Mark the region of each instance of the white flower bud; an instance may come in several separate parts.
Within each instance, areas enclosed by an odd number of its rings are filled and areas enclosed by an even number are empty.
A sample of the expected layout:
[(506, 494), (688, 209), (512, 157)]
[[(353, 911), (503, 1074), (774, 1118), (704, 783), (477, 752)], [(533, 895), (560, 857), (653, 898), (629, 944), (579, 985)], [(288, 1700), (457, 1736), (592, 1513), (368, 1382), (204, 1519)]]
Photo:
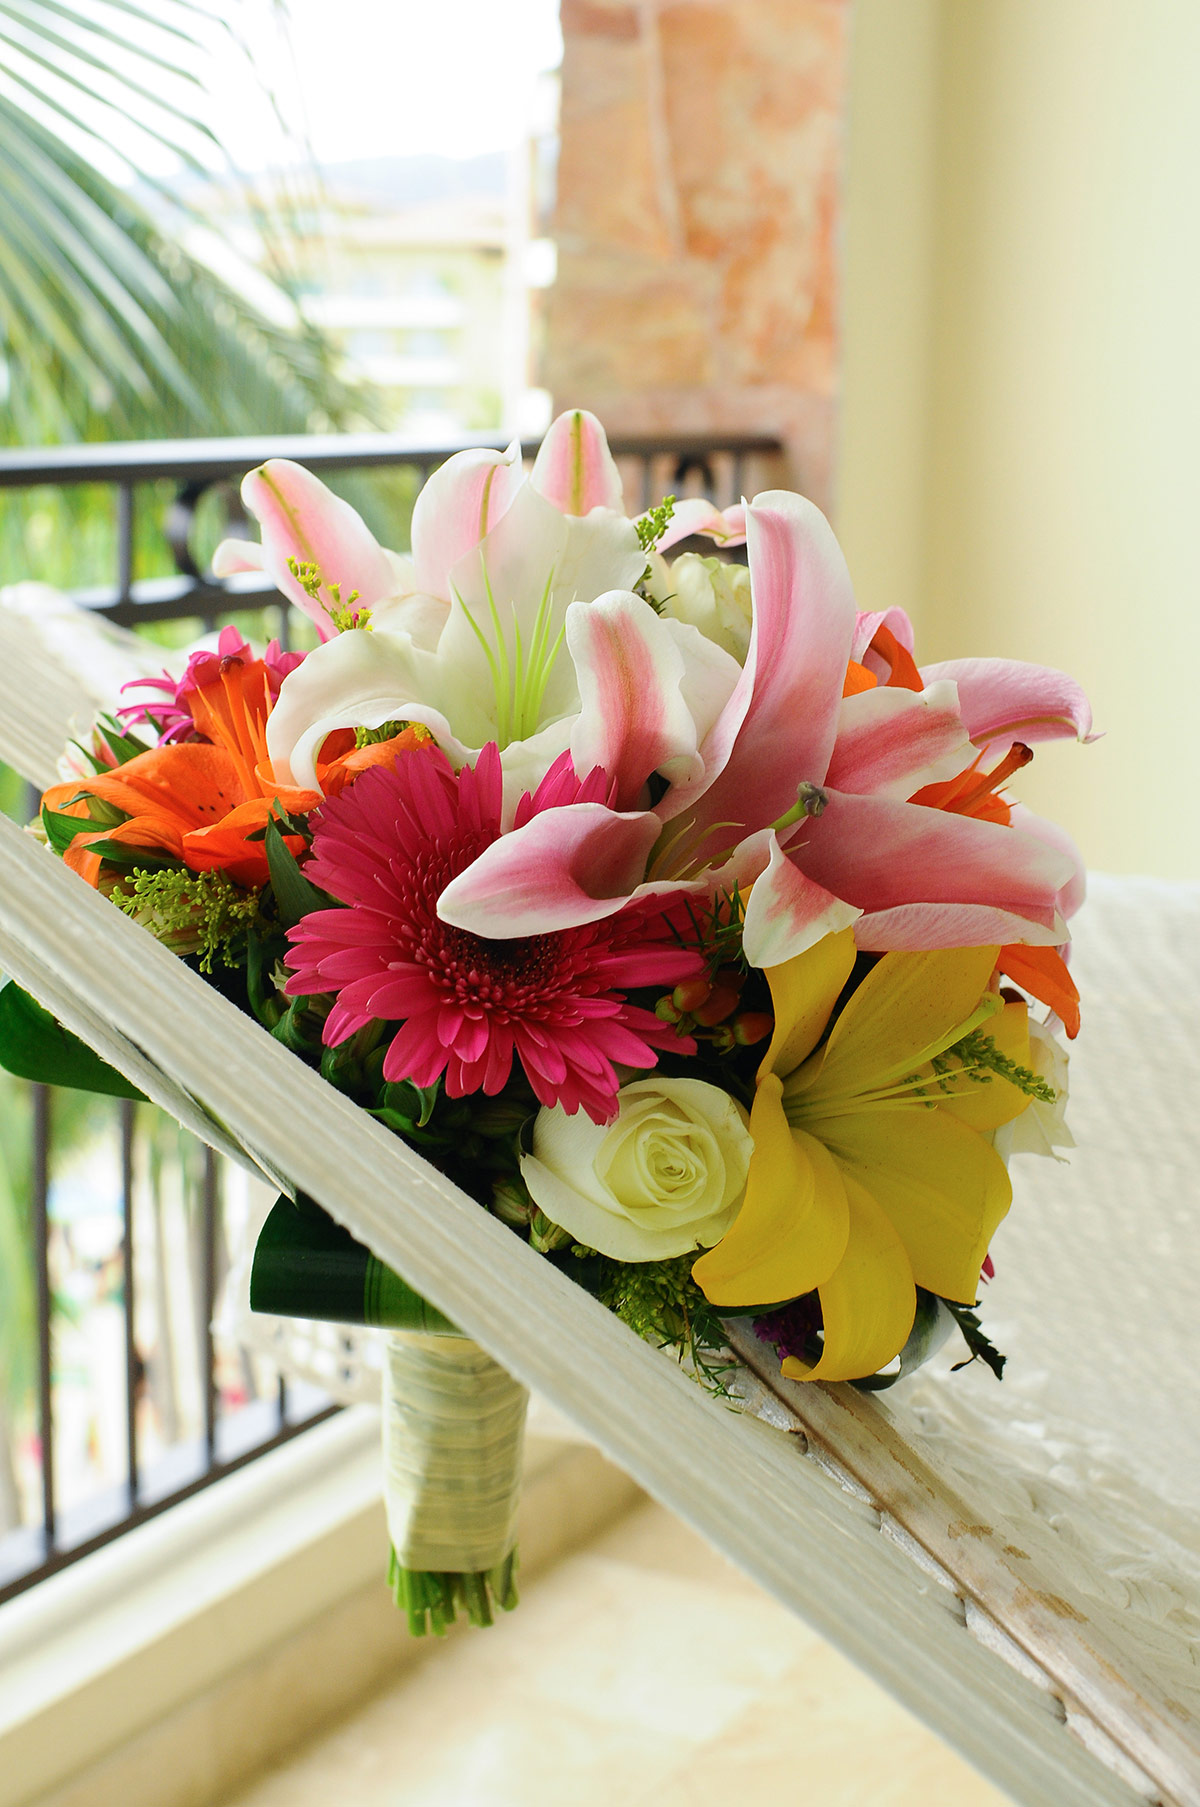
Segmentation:
[(689, 624), (744, 664), (749, 644), (752, 616), (750, 574), (747, 566), (686, 552), (675, 559), (670, 569), (670, 592), (664, 601), (664, 613)]

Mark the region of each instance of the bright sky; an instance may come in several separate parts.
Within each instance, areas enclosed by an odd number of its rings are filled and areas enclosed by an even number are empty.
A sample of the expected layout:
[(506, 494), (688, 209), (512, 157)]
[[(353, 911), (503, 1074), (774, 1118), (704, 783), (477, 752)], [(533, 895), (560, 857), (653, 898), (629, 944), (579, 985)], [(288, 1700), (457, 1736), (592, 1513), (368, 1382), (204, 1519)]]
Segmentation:
[[(289, 118), (302, 119), (319, 162), (432, 152), (466, 157), (507, 146), (528, 131), (534, 112), (538, 75), (557, 66), (562, 53), (557, 0), (289, 0), (282, 10), (271, 0), (244, 0), (238, 22), (262, 74)], [(267, 108), (244, 70), (226, 53), (227, 74), (214, 98), (211, 123), (236, 165), (258, 169), (277, 160), (279, 139)], [(287, 15), (284, 29), (275, 22), (281, 10)]]

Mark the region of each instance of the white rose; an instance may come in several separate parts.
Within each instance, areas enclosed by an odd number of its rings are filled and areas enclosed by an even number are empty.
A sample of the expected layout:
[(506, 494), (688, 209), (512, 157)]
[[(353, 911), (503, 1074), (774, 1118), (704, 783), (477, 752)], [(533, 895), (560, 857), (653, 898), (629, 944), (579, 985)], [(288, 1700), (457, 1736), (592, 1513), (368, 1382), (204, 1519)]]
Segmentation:
[(670, 592), (663, 600), (664, 612), (678, 620), (692, 624), (707, 638), (720, 646), (743, 664), (748, 650), (752, 615), (750, 575), (747, 566), (686, 552), (675, 559), (670, 568)]
[(712, 1246), (726, 1233), (741, 1203), (753, 1147), (746, 1112), (721, 1088), (696, 1079), (658, 1077), (635, 1081), (619, 1091), (617, 1120), (609, 1125), (594, 1125), (583, 1112), (569, 1115), (559, 1107), (541, 1109), (534, 1125), (532, 1154), (522, 1158), (522, 1174), (531, 1195), (544, 1214), (583, 1244), (620, 1261), (648, 1261), (681, 1255), (698, 1246)]

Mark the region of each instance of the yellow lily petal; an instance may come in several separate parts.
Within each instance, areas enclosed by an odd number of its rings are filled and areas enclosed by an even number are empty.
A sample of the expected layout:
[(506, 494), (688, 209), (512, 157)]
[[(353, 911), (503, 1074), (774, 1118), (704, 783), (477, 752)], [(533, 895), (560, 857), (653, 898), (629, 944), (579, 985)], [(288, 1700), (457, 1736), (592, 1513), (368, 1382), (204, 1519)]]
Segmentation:
[(767, 969), (775, 1014), (775, 1028), (769, 1048), (760, 1068), (760, 1076), (772, 1072), (787, 1075), (810, 1055), (854, 966), (856, 951), (852, 927), (828, 935), (789, 961)]
[[(940, 1107), (977, 1131), (990, 1131), (1010, 1122), (1024, 1111), (1032, 1101), (1029, 1095), (998, 1074), (988, 1074), (986, 1084), (970, 1075), (946, 1075), (942, 1086), (930, 1091)], [(1024, 1002), (1008, 1002), (999, 1014), (990, 1019), (983, 1030), (1006, 1058), (1026, 1067), (1030, 1066), (1030, 1049), (1028, 1027), (1028, 1009)], [(931, 1081), (937, 1079), (930, 1069)]]
[(840, 1164), (847, 1184), (857, 1177), (888, 1216), (905, 1247), (917, 1284), (946, 1298), (970, 1304), (976, 1299), (981, 1266), (996, 1228), (1011, 1205), (1011, 1187), (1004, 1163), (991, 1145), (943, 1108), (918, 1106), (870, 1110), (806, 1121), (806, 1126), (828, 1147)]
[(814, 1103), (823, 1095), (857, 1093), (904, 1077), (939, 1053), (982, 1006), (985, 1017), (1000, 1009), (1000, 999), (984, 996), (1000, 950), (994, 947), (886, 953), (849, 999), (823, 1050), (824, 1058), (806, 1088)]
[(789, 1127), (782, 1106), (782, 1087), (777, 1077), (769, 1074), (761, 1083), (754, 1102), (750, 1125), (755, 1144), (744, 1201), (725, 1238), (696, 1260), (691, 1275), (717, 1309), (785, 1301), (812, 1290), (834, 1271), (846, 1248), (849, 1226), (845, 1187), (832, 1156), (813, 1138)]
[(850, 1175), (845, 1175), (850, 1228), (845, 1256), (831, 1277), (819, 1289), (824, 1326), (824, 1347), (819, 1361), (812, 1367), (793, 1355), (784, 1359), (781, 1372), (790, 1379), (844, 1381), (872, 1375), (894, 1358), (908, 1339), (915, 1318), (916, 1296), (912, 1272), (903, 1244), (887, 1217), (867, 1190)]

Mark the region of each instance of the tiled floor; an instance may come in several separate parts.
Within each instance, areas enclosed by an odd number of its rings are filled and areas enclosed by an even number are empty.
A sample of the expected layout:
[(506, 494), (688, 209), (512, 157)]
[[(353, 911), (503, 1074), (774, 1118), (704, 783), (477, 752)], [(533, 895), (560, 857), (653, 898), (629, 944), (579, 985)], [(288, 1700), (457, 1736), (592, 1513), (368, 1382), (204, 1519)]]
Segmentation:
[(1004, 1798), (810, 1632), (664, 1511), (648, 1504), (534, 1583), (517, 1613), (493, 1630), (454, 1639), (356, 1715), (229, 1803), (226, 1807), (732, 1807), (1003, 1807)]

